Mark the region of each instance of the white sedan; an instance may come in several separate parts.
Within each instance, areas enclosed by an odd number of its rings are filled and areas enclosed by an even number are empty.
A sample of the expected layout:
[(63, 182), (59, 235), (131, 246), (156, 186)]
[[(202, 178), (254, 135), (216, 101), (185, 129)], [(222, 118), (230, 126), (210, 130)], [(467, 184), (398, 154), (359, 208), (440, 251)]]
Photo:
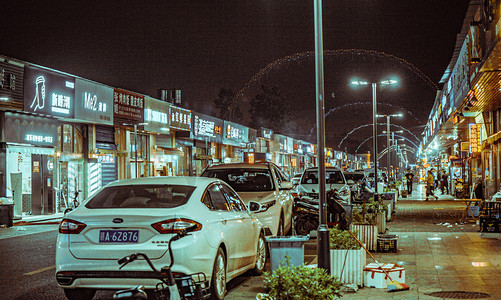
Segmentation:
[(246, 204), (252, 201), (260, 203), (263, 208), (255, 214), (263, 224), (267, 235), (282, 236), (292, 231), (292, 217), (294, 200), (291, 194), (292, 184), (283, 173), (278, 166), (271, 163), (230, 163), (232, 164), (211, 165), (202, 174), (203, 177), (218, 178), (229, 184), (239, 195)]
[[(151, 278), (151, 270), (144, 260), (139, 260), (126, 266), (120, 270), (117, 260), (130, 254), (139, 252), (147, 254), (158, 269), (171, 263), (166, 244), (173, 235), (183, 229), (196, 225), (198, 229), (183, 238), (171, 244), (175, 263), (172, 268), (174, 274), (190, 274), (201, 272), (207, 275), (214, 299), (223, 299), (226, 291), (226, 283), (233, 278), (249, 270), (253, 270), (256, 274), (261, 274), (265, 267), (267, 254), (264, 230), (261, 223), (246, 206), (232, 188), (222, 181), (214, 178), (184, 177), (151, 177), (116, 181), (103, 188), (72, 211), (65, 215), (59, 227), (56, 252), (56, 279), (59, 286), (63, 288), (67, 299), (92, 299), (97, 289), (122, 289), (129, 288), (142, 284), (148, 289), (154, 289), (159, 280)], [(250, 207), (257, 211), (263, 208), (257, 203), (250, 203)]]

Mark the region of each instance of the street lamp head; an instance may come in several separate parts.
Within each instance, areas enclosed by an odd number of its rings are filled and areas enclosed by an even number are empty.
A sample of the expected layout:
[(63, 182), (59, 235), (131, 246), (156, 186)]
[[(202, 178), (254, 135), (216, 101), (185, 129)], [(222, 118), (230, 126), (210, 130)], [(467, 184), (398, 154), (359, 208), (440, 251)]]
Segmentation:
[(393, 85), (398, 83), (398, 81), (394, 79), (386, 79), (388, 80), (383, 80), (379, 82), (382, 85)]
[(352, 80), (351, 83), (353, 85), (368, 85), (369, 83), (369, 82), (361, 80)]

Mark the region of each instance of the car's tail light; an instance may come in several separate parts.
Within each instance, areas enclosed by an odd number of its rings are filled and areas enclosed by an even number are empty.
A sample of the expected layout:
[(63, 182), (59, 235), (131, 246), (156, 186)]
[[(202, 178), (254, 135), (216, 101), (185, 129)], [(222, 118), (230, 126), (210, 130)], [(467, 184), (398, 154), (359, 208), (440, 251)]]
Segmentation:
[(86, 226), (86, 224), (76, 221), (69, 219), (63, 219), (60, 224), (59, 227), (59, 233), (66, 234), (79, 234)]
[(202, 224), (199, 223), (195, 221), (188, 219), (181, 218), (177, 218), (175, 219), (171, 219), (159, 222), (152, 224), (152, 227), (162, 234), (166, 234), (177, 233), (182, 230), (186, 229), (195, 225), (197, 226), (197, 229), (190, 231), (198, 231), (202, 229)]

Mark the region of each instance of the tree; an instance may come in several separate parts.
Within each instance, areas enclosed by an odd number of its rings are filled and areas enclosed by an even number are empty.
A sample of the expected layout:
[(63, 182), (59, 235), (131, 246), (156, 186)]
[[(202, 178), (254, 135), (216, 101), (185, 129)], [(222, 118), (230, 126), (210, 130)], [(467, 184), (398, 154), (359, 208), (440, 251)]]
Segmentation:
[(218, 94), (218, 98), (214, 99), (213, 102), (218, 113), (218, 117), (221, 119), (234, 122), (241, 120), (242, 116), (242, 113), (239, 106), (236, 104), (234, 99), (236, 94), (230, 89), (221, 88)]
[(271, 88), (261, 85), (261, 93), (257, 94), (250, 102), (250, 127), (255, 128), (265, 127), (273, 130), (280, 133), (283, 128), (292, 118), (292, 111), (291, 113), (289, 98), (284, 94), (280, 90), (276, 85)]

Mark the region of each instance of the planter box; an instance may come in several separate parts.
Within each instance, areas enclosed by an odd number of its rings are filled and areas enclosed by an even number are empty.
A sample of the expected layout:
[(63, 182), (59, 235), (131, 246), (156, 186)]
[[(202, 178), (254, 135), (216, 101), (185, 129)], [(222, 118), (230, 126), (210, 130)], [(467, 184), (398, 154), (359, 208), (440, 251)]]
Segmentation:
[(386, 201), (390, 200), (393, 206), (392, 207), (392, 211), (396, 211), (397, 196), (397, 192), (389, 192), (385, 193), (382, 193), (378, 196), (383, 199), (383, 204), (386, 199)]
[(387, 217), (385, 213), (383, 211), (382, 213), (378, 213), (376, 217), (377, 226), (378, 230), (378, 233), (385, 233), (386, 231), (386, 219)]
[[(382, 289), (388, 287), (388, 283), (391, 281), (385, 273), (380, 269), (379, 265), (375, 263), (372, 263), (367, 265), (364, 269), (364, 285), (368, 287), (378, 288)], [(395, 264), (382, 264), (382, 266), (389, 275), (390, 275), (391, 279), (397, 281), (401, 283), (405, 283), (405, 268), (399, 265)]]
[(377, 243), (378, 229), (376, 225), (364, 224), (353, 224), (352, 227), (352, 231), (357, 231), (357, 238), (364, 244), (365, 244), (367, 249), (371, 251), (376, 251), (377, 247)]
[(341, 283), (349, 283), (359, 285), (357, 286), (362, 287), (364, 283), (364, 272), (363, 272), (366, 260), (366, 254), (365, 249), (361, 248), (358, 250), (330, 250), (330, 268), (331, 274), (336, 276), (340, 279)]

